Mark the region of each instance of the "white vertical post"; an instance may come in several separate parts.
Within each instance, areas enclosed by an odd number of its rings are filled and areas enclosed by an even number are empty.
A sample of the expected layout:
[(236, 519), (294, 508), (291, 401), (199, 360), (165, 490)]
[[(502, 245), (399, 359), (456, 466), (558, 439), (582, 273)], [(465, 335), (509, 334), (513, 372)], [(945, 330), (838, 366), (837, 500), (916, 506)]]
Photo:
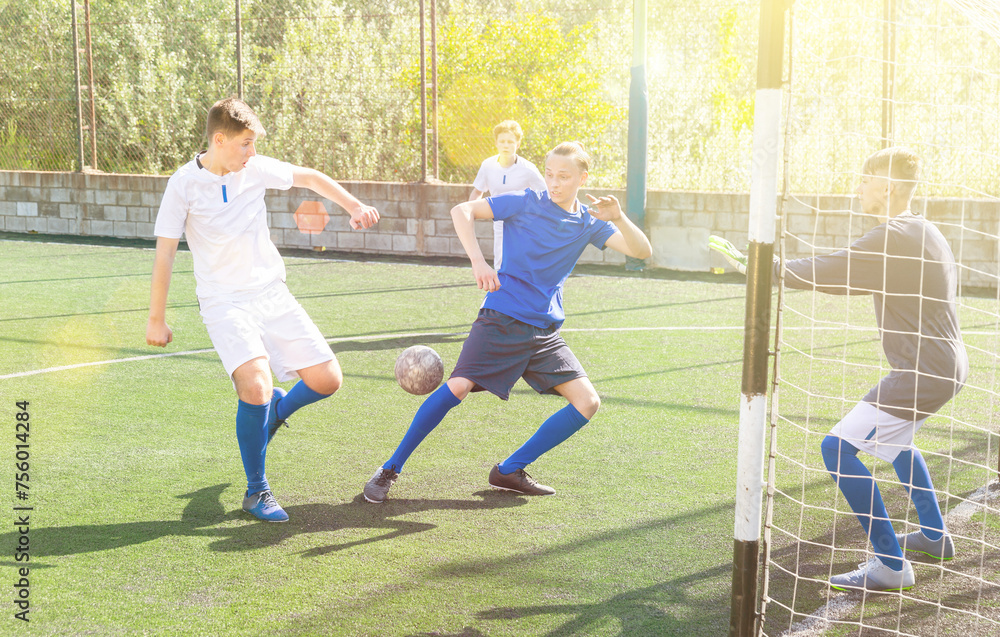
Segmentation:
[(767, 418), (767, 387), (769, 352), (771, 288), (777, 205), (777, 177), (785, 19), (784, 0), (762, 0), (758, 57), (758, 72), (755, 105), (748, 233), (749, 244), (739, 434), (730, 630), (730, 636), (750, 637), (757, 632), (757, 587), (763, 488), (765, 431)]

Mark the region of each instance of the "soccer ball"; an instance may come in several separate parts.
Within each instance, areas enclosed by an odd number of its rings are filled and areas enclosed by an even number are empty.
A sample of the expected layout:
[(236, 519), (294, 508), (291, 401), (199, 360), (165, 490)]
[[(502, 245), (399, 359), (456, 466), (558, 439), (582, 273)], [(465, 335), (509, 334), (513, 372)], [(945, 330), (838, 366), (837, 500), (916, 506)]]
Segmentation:
[(397, 381), (404, 390), (414, 395), (424, 395), (430, 393), (439, 386), (443, 378), (443, 361), (436, 351), (429, 347), (420, 345), (415, 345), (404, 350), (399, 356), (396, 361), (394, 370)]

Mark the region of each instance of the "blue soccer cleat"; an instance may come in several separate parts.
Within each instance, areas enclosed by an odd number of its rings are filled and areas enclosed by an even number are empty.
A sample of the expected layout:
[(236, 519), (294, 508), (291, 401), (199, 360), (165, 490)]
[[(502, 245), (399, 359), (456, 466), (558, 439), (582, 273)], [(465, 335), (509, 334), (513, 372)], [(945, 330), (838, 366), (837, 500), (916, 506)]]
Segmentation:
[(268, 444), (281, 426), (288, 427), (286, 420), (277, 418), (277, 406), (280, 401), (287, 393), (285, 390), (279, 387), (274, 387), (267, 419), (268, 437)]
[(265, 490), (254, 494), (246, 494), (242, 506), (243, 510), (253, 515), (262, 521), (275, 522), (284, 522), (288, 521), (289, 517), (282, 507), (278, 504), (270, 490)]

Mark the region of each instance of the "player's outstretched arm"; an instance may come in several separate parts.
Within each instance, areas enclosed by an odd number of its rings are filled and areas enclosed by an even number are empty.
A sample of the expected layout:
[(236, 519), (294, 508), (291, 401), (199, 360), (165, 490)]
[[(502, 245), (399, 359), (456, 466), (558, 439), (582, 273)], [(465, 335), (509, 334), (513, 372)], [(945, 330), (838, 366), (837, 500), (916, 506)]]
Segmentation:
[(166, 304), (173, 266), (178, 245), (180, 239), (173, 239), (158, 236), (152, 275), (150, 307), (146, 333), (146, 344), (164, 347), (172, 341), (172, 331), (165, 321), (165, 314)]
[(631, 257), (644, 260), (652, 255), (651, 245), (646, 235), (622, 212), (619, 201), (612, 195), (596, 198), (588, 194), (590, 201), (591, 213), (594, 217), (614, 224), (618, 231), (607, 240), (605, 246)]
[(378, 222), (380, 217), (378, 211), (373, 207), (362, 203), (337, 182), (328, 176), (314, 169), (295, 166), (293, 170), (293, 186), (307, 188), (319, 195), (337, 203), (349, 213), (351, 227), (355, 229), (372, 227)]
[[(866, 237), (862, 237), (850, 250), (840, 250), (830, 254), (785, 261), (786, 274), (783, 280), (786, 287), (797, 289), (814, 290), (830, 294), (845, 295), (869, 294), (881, 290), (885, 280), (883, 273), (885, 258), (878, 250), (865, 250), (858, 244)], [(712, 234), (709, 239), (709, 247), (721, 253), (738, 272), (746, 275), (748, 268), (748, 258), (729, 241)], [(779, 285), (780, 259), (774, 254), (772, 264), (772, 283)], [(874, 244), (878, 246), (884, 245), (884, 240)]]
[(486, 199), (480, 199), (475, 201), (464, 202), (456, 206), (451, 210), (451, 214), (457, 235), (471, 261), (474, 276), (479, 288), (488, 291), (492, 291), (501, 287), (497, 274), (487, 263), (483, 255), (475, 234), (474, 219), (493, 219), (492, 209)]

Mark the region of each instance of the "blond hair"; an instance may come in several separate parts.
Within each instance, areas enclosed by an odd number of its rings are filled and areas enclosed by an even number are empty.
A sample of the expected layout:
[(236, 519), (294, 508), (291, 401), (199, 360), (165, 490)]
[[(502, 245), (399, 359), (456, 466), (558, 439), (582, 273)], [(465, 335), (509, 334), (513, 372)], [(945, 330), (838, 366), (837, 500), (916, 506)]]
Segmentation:
[(213, 135), (219, 131), (227, 137), (239, 136), (244, 130), (250, 130), (259, 137), (263, 137), (266, 133), (258, 117), (251, 107), (241, 100), (235, 97), (230, 97), (217, 101), (209, 110), (206, 122), (206, 136), (210, 142)]
[(504, 120), (495, 126), (493, 130), (493, 135), (495, 140), (500, 134), (506, 133), (510, 133), (514, 135), (517, 142), (520, 143), (523, 137), (523, 132), (521, 127), (517, 121), (511, 120)]
[(591, 161), (591, 157), (584, 148), (582, 143), (574, 141), (560, 143), (546, 154), (545, 161), (547, 162), (550, 156), (557, 155), (568, 157), (572, 159), (582, 172), (589, 172)]
[(916, 188), (920, 177), (922, 163), (920, 158), (912, 149), (901, 146), (896, 146), (880, 150), (868, 157), (863, 164), (862, 172), (867, 175), (885, 174), (892, 182), (897, 182), (904, 194), (911, 195)]

